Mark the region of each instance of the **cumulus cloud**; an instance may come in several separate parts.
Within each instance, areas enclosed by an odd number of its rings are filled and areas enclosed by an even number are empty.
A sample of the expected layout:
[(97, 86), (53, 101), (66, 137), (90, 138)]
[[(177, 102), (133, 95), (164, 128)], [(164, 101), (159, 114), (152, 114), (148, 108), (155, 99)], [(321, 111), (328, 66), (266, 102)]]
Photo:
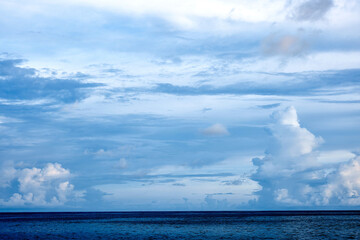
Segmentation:
[(323, 192), (322, 200), (324, 204), (329, 204), (352, 205), (360, 205), (360, 157), (356, 157), (345, 164), (340, 165), (339, 169), (328, 177), (328, 184), (325, 185)]
[(278, 111), (273, 113), (271, 117), (272, 117), (274, 123), (270, 127), (271, 131), (274, 137), (278, 140), (277, 143), (281, 146), (275, 146), (271, 151), (276, 154), (286, 158), (289, 157), (294, 158), (306, 154), (311, 153), (313, 149), (321, 143), (322, 139), (316, 137), (310, 132), (306, 128), (301, 128), (298, 119), (297, 113), (294, 107), (289, 107), (284, 111)]
[(291, 18), (298, 21), (314, 21), (322, 19), (326, 14), (333, 6), (334, 5), (333, 0), (309, 0), (304, 2), (303, 2), (296, 7), (292, 13), (293, 14), (289, 17)]
[[(0, 177), (1, 188), (9, 188), (14, 187), (9, 191), (13, 190), (12, 194), (6, 198), (0, 198), (0, 205), (11, 206), (53, 206), (62, 205), (70, 199), (73, 198), (79, 197), (79, 192), (74, 191), (74, 186), (69, 181), (70, 175), (70, 171), (64, 168), (58, 163), (49, 163), (43, 168), (24, 168), (22, 169), (16, 168), (10, 165), (3, 165), (1, 172), (5, 174)], [(10, 185), (15, 181), (16, 185)]]
[(262, 188), (258, 193), (259, 198), (258, 204), (269, 207), (274, 206), (280, 207), (287, 206), (323, 206), (332, 205), (336, 206), (355, 205), (360, 205), (360, 158), (353, 154), (343, 150), (332, 152), (336, 153), (335, 157), (330, 157), (326, 159), (329, 153), (315, 150), (323, 141), (321, 137), (317, 137), (305, 128), (302, 128), (298, 119), (297, 113), (294, 107), (289, 107), (284, 110), (275, 112), (271, 116), (273, 122), (269, 127), (273, 140), (266, 152), (264, 158), (254, 158), (253, 163), (257, 168), (256, 172), (252, 174), (251, 179), (256, 181), (260, 184)]
[(221, 136), (228, 135), (229, 133), (225, 126), (224, 126), (221, 124), (217, 123), (203, 130), (202, 129), (202, 134), (206, 135), (207, 136)]

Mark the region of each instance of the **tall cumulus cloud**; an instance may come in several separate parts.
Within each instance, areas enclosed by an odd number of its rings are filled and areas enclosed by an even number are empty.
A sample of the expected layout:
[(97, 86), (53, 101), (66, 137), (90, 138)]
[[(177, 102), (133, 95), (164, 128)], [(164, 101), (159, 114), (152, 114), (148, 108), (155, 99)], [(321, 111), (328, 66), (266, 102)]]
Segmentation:
[(323, 142), (322, 137), (317, 137), (305, 128), (301, 127), (298, 118), (297, 113), (294, 107), (289, 107), (284, 110), (275, 112), (271, 116), (273, 123), (269, 127), (273, 140), (263, 158), (253, 158), (253, 163), (257, 168), (256, 172), (250, 177), (261, 185), (262, 189), (257, 192), (259, 198), (257, 204), (263, 207), (274, 207), (321, 206), (339, 206), (360, 205), (360, 157), (353, 154), (353, 159), (346, 159), (350, 154), (344, 154), (344, 159), (335, 162), (330, 159), (327, 161), (322, 158), (324, 153), (315, 149)]

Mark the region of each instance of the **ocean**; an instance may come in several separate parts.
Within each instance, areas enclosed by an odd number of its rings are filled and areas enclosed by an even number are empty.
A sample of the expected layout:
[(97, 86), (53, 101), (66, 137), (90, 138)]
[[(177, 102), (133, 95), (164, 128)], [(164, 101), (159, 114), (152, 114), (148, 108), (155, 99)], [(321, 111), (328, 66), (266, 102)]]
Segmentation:
[(236, 211), (232, 212), (67, 212), (45, 213), (0, 213), (0, 239), (193, 239), (303, 239), (360, 239), (360, 211), (355, 211)]

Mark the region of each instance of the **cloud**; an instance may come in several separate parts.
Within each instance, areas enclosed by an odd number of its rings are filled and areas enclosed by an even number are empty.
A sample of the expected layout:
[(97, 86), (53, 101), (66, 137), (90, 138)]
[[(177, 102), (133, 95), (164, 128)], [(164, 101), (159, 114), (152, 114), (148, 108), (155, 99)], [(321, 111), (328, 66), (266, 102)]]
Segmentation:
[(224, 126), (221, 124), (217, 123), (203, 130), (202, 129), (202, 134), (206, 135), (207, 136), (220, 136), (229, 135), (229, 133), (225, 126)]
[(127, 168), (127, 162), (125, 158), (121, 158), (116, 164), (116, 168), (117, 167), (121, 169), (123, 169)]
[(122, 14), (137, 16), (155, 16), (166, 20), (174, 24), (183, 28), (192, 28), (197, 27), (201, 19), (213, 19), (239, 21), (255, 22), (268, 21), (274, 21), (275, 19), (284, 18), (278, 12), (283, 9), (284, 1), (280, 0), (271, 1), (267, 3), (262, 1), (243, 1), (239, 2), (228, 0), (201, 0), (197, 1), (183, 0), (182, 1), (176, 0), (167, 1), (161, 0), (150, 2), (142, 0), (124, 3), (126, 2), (112, 0), (101, 2), (90, 0), (78, 0), (74, 1), (69, 1), (73, 4), (82, 4)]
[(298, 120), (297, 113), (294, 107), (289, 107), (284, 111), (280, 111), (274, 112), (271, 116), (274, 122), (270, 127), (272, 134), (277, 140), (277, 145), (270, 149), (270, 153), (286, 158), (290, 157), (291, 158), (297, 157), (306, 154), (311, 153), (313, 149), (319, 145), (322, 141), (322, 139), (316, 137), (305, 128), (301, 128)]
[(33, 68), (21, 67), (19, 65), (25, 62), (23, 59), (0, 59), (0, 98), (4, 99), (19, 100), (52, 99), (52, 101), (70, 103), (85, 98), (87, 92), (84, 90), (99, 86), (101, 84), (88, 83), (84, 83), (79, 80), (84, 77), (82, 75), (79, 79), (79, 75), (69, 76), (70, 79), (61, 79), (53, 77), (41, 77), (37, 74), (37, 70)]
[(346, 163), (340, 165), (339, 169), (328, 177), (328, 184), (325, 185), (322, 194), (322, 203), (325, 204), (351, 205), (360, 205), (360, 157), (355, 157), (355, 158)]
[[(287, 96), (291, 95), (296, 96), (307, 95), (305, 96), (323, 94), (326, 92), (332, 93), (341, 89), (340, 93), (351, 92), (358, 88), (360, 69), (346, 69), (342, 70), (310, 71), (291, 73), (281, 73), (269, 74), (269, 78), (272, 80), (271, 83), (264, 81), (265, 82), (246, 81), (246, 79), (241, 79), (237, 82), (232, 84), (220, 85), (203, 84), (195, 86), (187, 85), (176, 85), (169, 83), (160, 83), (152, 88), (128, 88), (127, 91), (139, 91), (155, 93), (163, 93), (184, 96), (215, 95), (245, 95), (249, 94), (264, 95), (278, 95)], [(267, 108), (277, 107), (276, 103), (271, 105), (260, 106), (258, 107)]]
[(263, 40), (261, 45), (262, 51), (265, 55), (270, 56), (294, 57), (299, 56), (304, 56), (307, 51), (309, 47), (309, 43), (305, 39), (298, 35), (287, 35), (275, 34), (271, 34)]
[(256, 106), (259, 108), (266, 109), (270, 109), (278, 107), (282, 104), (280, 103), (275, 103), (273, 104), (260, 105)]
[(245, 178), (240, 178), (238, 179), (226, 181), (221, 182), (225, 185), (241, 185), (247, 182), (249, 180)]
[[(74, 190), (74, 186), (69, 181), (70, 175), (71, 175), (69, 170), (64, 168), (58, 163), (49, 163), (43, 168), (22, 168), (24, 169), (15, 168), (10, 165), (4, 165), (2, 171), (6, 175), (2, 175), (0, 179), (2, 184), (0, 187), (5, 188), (12, 188), (13, 193), (5, 199), (3, 198), (0, 199), (0, 205), (9, 206), (55, 206), (62, 205), (71, 199), (78, 198), (81, 194)], [(16, 185), (11, 185), (13, 181)]]
[(24, 77), (28, 76), (28, 77), (33, 75), (36, 73), (35, 69), (31, 68), (24, 68), (18, 67), (16, 66), (24, 62), (22, 59), (0, 59), (0, 75), (2, 78), (13, 77)]
[(309, 0), (302, 3), (295, 8), (290, 17), (292, 19), (299, 21), (314, 21), (321, 20), (326, 14), (334, 5), (333, 0)]
[(263, 158), (254, 158), (253, 163), (257, 168), (256, 172), (252, 174), (251, 179), (258, 182), (262, 189), (257, 193), (259, 197), (258, 204), (262, 206), (278, 208), (302, 206), (337, 206), (360, 205), (360, 158), (353, 154), (343, 150), (334, 152), (335, 156), (329, 158), (329, 153), (314, 150), (323, 142), (322, 137), (317, 137), (300, 125), (295, 107), (289, 107), (281, 111), (274, 112), (271, 116), (273, 122), (269, 127), (272, 137), (272, 141)]

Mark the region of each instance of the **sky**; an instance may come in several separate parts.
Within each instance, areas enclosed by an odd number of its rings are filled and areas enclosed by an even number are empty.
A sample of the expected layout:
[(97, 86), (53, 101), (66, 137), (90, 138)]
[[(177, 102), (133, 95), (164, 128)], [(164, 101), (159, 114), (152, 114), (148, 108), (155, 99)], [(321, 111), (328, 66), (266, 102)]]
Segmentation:
[(360, 209), (360, 30), (360, 1), (354, 0), (135, 0), (131, 1), (97, 0), (1, 0), (0, 5), (0, 211), (86, 211), (235, 210), (334, 209)]

